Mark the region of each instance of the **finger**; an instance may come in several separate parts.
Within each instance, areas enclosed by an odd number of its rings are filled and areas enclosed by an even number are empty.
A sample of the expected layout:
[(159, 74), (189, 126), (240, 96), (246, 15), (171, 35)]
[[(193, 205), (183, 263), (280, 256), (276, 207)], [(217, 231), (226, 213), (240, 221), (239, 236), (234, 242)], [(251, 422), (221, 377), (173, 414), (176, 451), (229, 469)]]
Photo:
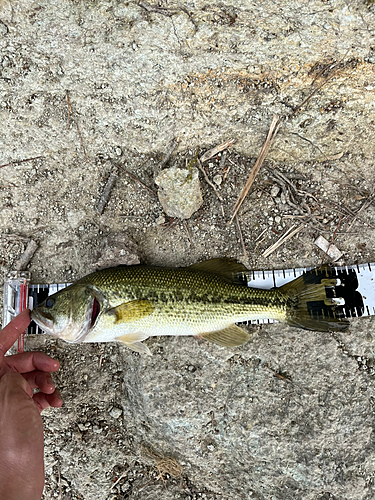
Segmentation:
[(30, 323), (30, 311), (31, 310), (27, 309), (22, 312), (16, 317), (6, 326), (0, 332), (0, 365), (2, 361), (5, 354), (12, 346), (18, 338), (20, 334), (24, 332), (27, 327)]
[(58, 370), (60, 366), (59, 361), (55, 360), (44, 353), (36, 351), (38, 352), (27, 352), (11, 356), (7, 356), (6, 361), (8, 367), (15, 370), (19, 373), (24, 373), (31, 372), (37, 370), (47, 372), (54, 372)]
[(11, 390), (12, 394), (17, 396), (21, 396), (21, 397), (25, 395), (25, 392), (31, 399), (33, 396), (33, 391), (27, 382), (22, 376), (17, 373), (13, 372), (8, 372), (0, 379), (0, 383), (3, 387), (7, 387)]
[(51, 407), (55, 407), (58, 408), (62, 406), (63, 402), (61, 398), (60, 392), (57, 390), (52, 394), (45, 394), (40, 392), (34, 395), (33, 399), (40, 412), (46, 409), (51, 406)]
[(59, 390), (55, 390), (55, 392), (51, 394), (47, 394), (46, 397), (46, 398), (49, 403), (51, 407), (59, 408), (63, 406), (63, 402), (60, 391)]
[(46, 394), (51, 394), (55, 391), (55, 387), (51, 377), (50, 373), (39, 371), (35, 371), (31, 372), (22, 374), (23, 378), (28, 382), (29, 386), (33, 389), (40, 389), (40, 391)]

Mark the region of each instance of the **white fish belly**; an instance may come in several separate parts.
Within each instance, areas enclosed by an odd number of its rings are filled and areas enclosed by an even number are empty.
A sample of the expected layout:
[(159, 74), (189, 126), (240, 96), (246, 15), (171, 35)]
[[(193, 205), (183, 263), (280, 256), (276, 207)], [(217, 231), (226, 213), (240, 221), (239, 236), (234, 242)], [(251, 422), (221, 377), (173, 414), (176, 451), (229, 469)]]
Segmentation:
[(266, 307), (262, 308), (258, 306), (256, 312), (253, 306), (235, 304), (227, 307), (213, 308), (200, 306), (192, 313), (191, 308), (173, 307), (156, 308), (150, 315), (133, 321), (117, 322), (114, 316), (103, 315), (95, 327), (85, 338), (84, 342), (111, 342), (128, 334), (142, 333), (143, 339), (153, 336), (181, 336), (198, 335), (204, 333), (223, 329), (234, 323), (249, 321), (253, 319), (265, 319), (271, 317), (282, 321), (286, 314), (278, 310), (271, 311)]

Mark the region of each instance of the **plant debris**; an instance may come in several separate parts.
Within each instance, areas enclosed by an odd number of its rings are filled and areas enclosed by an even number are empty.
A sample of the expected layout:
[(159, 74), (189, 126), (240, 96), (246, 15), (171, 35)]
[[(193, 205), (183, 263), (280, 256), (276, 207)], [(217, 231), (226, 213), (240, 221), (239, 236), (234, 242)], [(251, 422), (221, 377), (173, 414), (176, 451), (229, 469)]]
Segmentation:
[[(208, 151), (200, 157), (200, 162), (203, 163), (216, 155), (220, 152), (223, 151), (233, 145), (235, 141), (234, 139), (230, 139)], [(224, 156), (224, 160), (225, 162), (225, 158)]]
[(112, 190), (118, 178), (118, 175), (114, 170), (110, 175), (104, 188), (100, 198), (96, 209), (99, 214), (102, 214), (106, 205), (107, 204)]
[(37, 244), (34, 240), (30, 240), (28, 243), (24, 252), (15, 263), (13, 268), (17, 271), (25, 270), (27, 266), (31, 260), (38, 247), (38, 242)]

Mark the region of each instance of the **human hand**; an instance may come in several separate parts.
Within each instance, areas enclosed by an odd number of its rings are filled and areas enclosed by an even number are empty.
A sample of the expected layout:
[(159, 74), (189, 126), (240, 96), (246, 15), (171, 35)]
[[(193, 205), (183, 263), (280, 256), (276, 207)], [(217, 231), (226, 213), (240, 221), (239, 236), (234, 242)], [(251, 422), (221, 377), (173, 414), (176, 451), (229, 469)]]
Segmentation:
[[(39, 413), (49, 406), (60, 407), (62, 403), (60, 393), (55, 389), (50, 373), (58, 370), (59, 362), (40, 352), (30, 352), (9, 356), (4, 356), (17, 339), (20, 333), (24, 331), (30, 322), (30, 311), (26, 310), (18, 316), (0, 332), (0, 498), (10, 500), (40, 500), (44, 485), (43, 438), (43, 424)], [(34, 394), (32, 389), (40, 389), (38, 393)]]

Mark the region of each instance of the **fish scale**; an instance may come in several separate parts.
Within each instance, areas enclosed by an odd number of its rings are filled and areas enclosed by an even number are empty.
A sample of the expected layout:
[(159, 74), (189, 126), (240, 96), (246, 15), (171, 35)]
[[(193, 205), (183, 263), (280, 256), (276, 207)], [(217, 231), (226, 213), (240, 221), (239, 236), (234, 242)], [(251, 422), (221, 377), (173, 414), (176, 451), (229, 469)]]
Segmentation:
[[(156, 306), (152, 316), (136, 321), (129, 327), (129, 332), (144, 328), (151, 329), (150, 335), (174, 335), (177, 327), (182, 329), (180, 335), (199, 334), (212, 327), (213, 322), (222, 328), (232, 323), (267, 316), (271, 313), (275, 319), (283, 319), (285, 316), (287, 297), (280, 296), (279, 291), (253, 290), (243, 286), (227, 283), (219, 276), (192, 269), (168, 269), (138, 266), (107, 269), (87, 276), (75, 283), (84, 284), (107, 290), (106, 297), (110, 307), (116, 307), (125, 301), (140, 300), (149, 300)], [(103, 335), (103, 328), (97, 328), (92, 338)], [(109, 329), (111, 322), (108, 321), (104, 327)]]

